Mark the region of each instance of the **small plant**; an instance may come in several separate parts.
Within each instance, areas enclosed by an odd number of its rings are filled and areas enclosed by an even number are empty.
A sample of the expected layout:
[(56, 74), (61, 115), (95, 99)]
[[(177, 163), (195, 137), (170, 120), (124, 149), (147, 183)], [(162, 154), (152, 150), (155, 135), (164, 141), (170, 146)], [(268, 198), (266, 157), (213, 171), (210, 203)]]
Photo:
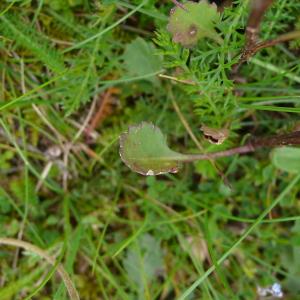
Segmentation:
[[(273, 147), (289, 145), (300, 145), (300, 132), (295, 132), (285, 135), (277, 136), (264, 139), (258, 139), (245, 145), (227, 150), (218, 152), (203, 154), (184, 154), (173, 151), (167, 145), (166, 140), (159, 128), (149, 123), (144, 122), (139, 125), (130, 127), (127, 132), (122, 135), (120, 139), (120, 154), (122, 159), (129, 168), (143, 175), (157, 175), (171, 172), (174, 173), (178, 171), (180, 163), (211, 159), (243, 153), (253, 152), (262, 147)], [(173, 42), (178, 43), (187, 48), (195, 46), (200, 39), (207, 37), (216, 41), (220, 44), (224, 43), (222, 39), (215, 29), (216, 24), (222, 27), (221, 17), (215, 4), (209, 4), (206, 0), (202, 0), (197, 3), (189, 1), (181, 3), (177, 1), (173, 0), (175, 7), (171, 9), (167, 29), (171, 33)], [(255, 0), (251, 2), (250, 14), (245, 32), (245, 36), (246, 44), (237, 63), (232, 65), (231, 73), (237, 75), (239, 68), (243, 62), (247, 60), (259, 50), (299, 36), (299, 31), (286, 34), (276, 39), (263, 42), (258, 42), (260, 26), (265, 13), (272, 4), (272, 0), (262, 2)], [(205, 136), (211, 143), (220, 144), (228, 137), (228, 129), (221, 131), (205, 126), (201, 128)], [(184, 61), (182, 69), (194, 79), (188, 78), (181, 82), (188, 83), (195, 87), (192, 92), (199, 92), (198, 83), (194, 81), (198, 74), (195, 67), (189, 66)], [(216, 102), (212, 99), (212, 94), (210, 91), (206, 96), (208, 104), (207, 112), (211, 107), (214, 111), (214, 115), (219, 115), (218, 111), (228, 109), (231, 115), (234, 110), (234, 105), (230, 106), (225, 104), (223, 108), (217, 108)], [(226, 96), (232, 98), (229, 100), (235, 99), (227, 77), (225, 81), (228, 85), (227, 89), (222, 85), (218, 86), (219, 91), (223, 89), (223, 95), (219, 94), (218, 97)], [(274, 160), (278, 164), (284, 160), (283, 152), (290, 153), (294, 151), (293, 149), (282, 149), (275, 151)], [(203, 88), (200, 93), (205, 95), (205, 88)], [(192, 88), (185, 88), (190, 94)], [(159, 42), (162, 45), (163, 36)], [(216, 70), (216, 77), (219, 72)], [(234, 77), (232, 83), (235, 83)]]
[[(158, 175), (168, 173), (177, 173), (180, 162), (191, 162), (201, 160), (205, 160), (252, 152), (263, 147), (273, 147), (291, 145), (300, 145), (300, 131), (296, 131), (288, 134), (275, 136), (267, 138), (258, 139), (243, 146), (238, 147), (223, 151), (203, 154), (183, 154), (173, 151), (167, 146), (166, 139), (159, 128), (150, 123), (144, 122), (139, 125), (130, 127), (127, 132), (121, 135), (120, 140), (120, 155), (123, 161), (130, 169), (143, 175)], [(276, 151), (274, 161), (284, 169), (299, 169), (299, 156), (300, 150), (296, 148), (283, 148)], [(286, 162), (288, 166), (284, 167)]]
[[(300, 80), (299, 47), (300, 1), (248, 0), (108, 0), (98, 1), (76, 0), (1, 0), (0, 6), (0, 299), (156, 299), (199, 300), (226, 299), (255, 299), (269, 297), (300, 298), (300, 263), (299, 256), (300, 234), (300, 208), (299, 204), (300, 160), (299, 86)], [(120, 137), (120, 156), (116, 143)]]

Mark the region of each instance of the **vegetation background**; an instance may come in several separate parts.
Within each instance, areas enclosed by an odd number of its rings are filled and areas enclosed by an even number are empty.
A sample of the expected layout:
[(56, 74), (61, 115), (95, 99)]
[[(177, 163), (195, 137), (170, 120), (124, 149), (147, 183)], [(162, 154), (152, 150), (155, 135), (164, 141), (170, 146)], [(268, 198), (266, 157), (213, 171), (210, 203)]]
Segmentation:
[[(249, 0), (218, 2), (223, 19), (216, 27), (224, 42), (220, 44), (204, 38), (193, 49), (185, 49), (173, 42), (166, 28), (169, 12), (174, 5), (172, 1), (106, 0), (1, 0), (0, 7), (0, 236), (24, 240), (45, 250), (59, 261), (71, 277), (82, 299), (217, 299), (259, 299), (257, 287), (268, 287), (277, 282), (282, 285), (285, 299), (300, 299), (300, 189), (299, 176), (278, 170), (271, 163), (269, 150), (261, 150), (254, 154), (223, 158), (214, 163), (204, 161), (184, 166), (178, 174), (146, 177), (132, 172), (121, 162), (118, 151), (118, 137), (129, 125), (147, 121), (157, 124), (167, 136), (173, 149), (183, 152), (215, 151), (242, 144), (252, 136), (265, 136), (293, 130), (299, 120), (300, 47), (299, 40), (283, 43), (261, 51), (240, 68), (238, 82), (231, 79), (230, 71), (237, 61), (245, 41), (245, 29), (249, 12)], [(32, 252), (0, 245), (0, 299), (56, 299), (69, 299), (65, 287), (57, 273), (57, 263), (53, 267)], [(265, 40), (300, 28), (300, 1), (276, 0), (265, 16), (261, 25), (260, 39)], [(221, 146), (208, 143), (199, 129), (203, 124), (218, 128), (229, 128), (229, 137)]]

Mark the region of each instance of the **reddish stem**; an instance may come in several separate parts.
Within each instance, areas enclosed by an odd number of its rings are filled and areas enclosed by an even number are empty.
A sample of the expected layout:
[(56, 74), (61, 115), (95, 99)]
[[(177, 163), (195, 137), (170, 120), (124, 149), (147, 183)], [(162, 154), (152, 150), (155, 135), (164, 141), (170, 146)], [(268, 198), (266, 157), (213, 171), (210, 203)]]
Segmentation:
[(285, 146), (300, 145), (300, 131), (296, 131), (288, 134), (279, 135), (267, 138), (258, 139), (243, 146), (238, 147), (222, 151), (204, 154), (194, 154), (189, 155), (185, 160), (187, 162), (202, 160), (215, 159), (217, 158), (231, 156), (237, 154), (242, 154), (251, 152), (255, 152), (257, 149), (265, 147), (271, 148), (276, 147)]
[(173, 3), (178, 7), (186, 11), (186, 10), (185, 6), (176, 0), (172, 0)]

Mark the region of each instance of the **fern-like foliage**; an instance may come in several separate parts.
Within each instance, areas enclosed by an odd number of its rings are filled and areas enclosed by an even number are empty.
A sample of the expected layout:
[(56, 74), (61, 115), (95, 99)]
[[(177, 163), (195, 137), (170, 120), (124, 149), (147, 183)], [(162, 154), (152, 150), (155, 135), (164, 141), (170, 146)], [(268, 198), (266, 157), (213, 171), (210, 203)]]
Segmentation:
[[(235, 42), (230, 50), (232, 55), (228, 58), (229, 49), (221, 46), (216, 47), (214, 42), (199, 42), (197, 49), (190, 50), (183, 48), (172, 42), (169, 34), (165, 30), (161, 30), (156, 34), (155, 42), (159, 47), (159, 52), (164, 58), (164, 66), (169, 69), (170, 75), (187, 83), (177, 85), (178, 89), (182, 91), (182, 97), (183, 101), (191, 100), (194, 104), (195, 110), (202, 122), (213, 125), (220, 126), (227, 122), (228, 118), (233, 118), (232, 114), (235, 112), (236, 98), (232, 91), (232, 81), (226, 76), (228, 76), (225, 70), (235, 63), (234, 53), (238, 53), (242, 44), (242, 39), (237, 36)], [(217, 119), (219, 124), (214, 123)], [(181, 94), (177, 91), (177, 95)], [(229, 25), (227, 23), (223, 26)]]
[(64, 65), (63, 58), (59, 52), (55, 50), (43, 36), (28, 25), (24, 24), (24, 21), (20, 19), (17, 15), (13, 14), (7, 14), (0, 17), (0, 33), (7, 38), (15, 42), (18, 47), (25, 49), (33, 56), (39, 60), (44, 63), (44, 65), (54, 72), (59, 73), (63, 72), (65, 68)]
[(288, 31), (296, 25), (300, 11), (300, 2), (292, 0), (283, 0), (281, 1), (275, 1), (271, 7), (267, 12), (265, 17), (262, 23), (261, 30), (262, 34), (261, 35), (263, 39), (274, 38), (280, 34)]

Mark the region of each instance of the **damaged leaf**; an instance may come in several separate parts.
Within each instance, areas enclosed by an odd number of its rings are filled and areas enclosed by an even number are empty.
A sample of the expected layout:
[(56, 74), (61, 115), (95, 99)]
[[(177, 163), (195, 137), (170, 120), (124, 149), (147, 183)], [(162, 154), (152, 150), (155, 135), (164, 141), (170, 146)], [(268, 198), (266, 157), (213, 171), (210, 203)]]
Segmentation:
[(215, 4), (210, 4), (205, 0), (203, 0), (198, 3), (188, 1), (182, 4), (184, 8), (178, 6), (172, 9), (170, 13), (169, 22), (167, 27), (168, 31), (172, 34), (174, 42), (182, 44), (185, 47), (191, 47), (195, 45), (201, 38), (207, 37), (216, 40), (217, 42), (221, 42), (221, 39), (217, 33), (214, 28), (215, 24), (218, 22), (220, 17)]
[(202, 125), (201, 130), (203, 132), (204, 136), (210, 143), (219, 145), (223, 143), (227, 138), (229, 134), (229, 133), (228, 129), (224, 128), (219, 129), (215, 128), (212, 128), (205, 125)]

